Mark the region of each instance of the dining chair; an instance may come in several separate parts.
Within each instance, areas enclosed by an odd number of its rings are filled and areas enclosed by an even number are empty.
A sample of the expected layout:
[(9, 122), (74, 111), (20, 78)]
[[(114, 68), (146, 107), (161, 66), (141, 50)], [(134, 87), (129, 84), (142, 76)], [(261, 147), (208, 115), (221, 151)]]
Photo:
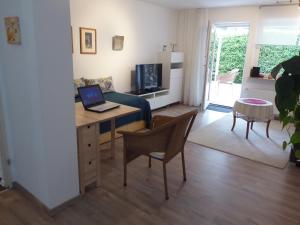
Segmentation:
[(169, 199), (167, 181), (166, 164), (179, 153), (181, 153), (183, 172), (183, 180), (186, 181), (186, 175), (184, 153), (184, 146), (198, 111), (194, 110), (179, 116), (175, 117), (159, 115), (153, 117), (151, 129), (140, 132), (118, 131), (119, 133), (123, 135), (124, 141), (123, 153), (124, 173), (124, 186), (127, 186), (127, 164), (143, 154), (149, 157), (149, 168), (151, 168), (151, 159), (162, 161), (163, 165), (163, 171), (165, 194), (166, 201)]

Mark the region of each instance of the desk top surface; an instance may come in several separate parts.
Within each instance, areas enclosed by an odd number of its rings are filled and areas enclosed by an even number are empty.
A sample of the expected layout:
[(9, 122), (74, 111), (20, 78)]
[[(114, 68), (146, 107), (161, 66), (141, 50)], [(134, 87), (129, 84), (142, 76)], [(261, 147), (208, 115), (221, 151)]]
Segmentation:
[(79, 103), (75, 103), (75, 110), (76, 128), (80, 127), (93, 124), (93, 123), (97, 123), (107, 121), (116, 118), (131, 114), (140, 111), (140, 110), (141, 109), (132, 107), (125, 105), (120, 105), (120, 107), (116, 108), (100, 113), (93, 112), (89, 111), (86, 111), (83, 107), (81, 102), (77, 102)]

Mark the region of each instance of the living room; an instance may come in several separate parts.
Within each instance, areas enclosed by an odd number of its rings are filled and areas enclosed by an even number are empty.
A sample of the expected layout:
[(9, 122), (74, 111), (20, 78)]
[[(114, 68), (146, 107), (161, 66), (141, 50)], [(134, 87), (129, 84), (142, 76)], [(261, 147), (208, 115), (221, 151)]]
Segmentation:
[[(266, 43), (259, 43), (259, 36), (263, 21), (288, 18), (292, 21), (299, 18), (298, 2), (257, 1), (253, 0), (232, 2), (218, 1), (172, 1), (104, 0), (36, 1), (6, 0), (0, 10), (1, 18), (18, 17), (21, 42), (16, 45), (7, 43), (5, 25), (1, 26), (0, 47), (0, 121), (4, 121), (0, 127), (1, 160), (4, 170), (6, 186), (12, 188), (0, 193), (0, 224), (100, 224), (297, 224), (300, 220), (297, 211), (297, 194), (299, 169), (292, 163), (288, 163), (288, 152), (280, 151), (286, 161), (277, 168), (262, 160), (224, 151), (219, 148), (235, 148), (237, 142), (214, 148), (208, 144), (197, 144), (199, 135), (207, 140), (218, 135), (221, 145), (228, 132), (232, 135), (241, 136), (243, 143), (256, 142), (255, 135), (261, 140), (278, 143), (285, 137), (274, 125), (280, 122), (271, 120), (270, 139), (265, 136), (265, 123), (255, 123), (254, 131), (250, 130), (249, 139), (245, 138), (245, 122), (238, 119), (234, 132), (230, 131), (232, 123), (232, 112), (226, 114), (205, 109), (210, 102), (205, 91), (208, 82), (207, 73), (207, 44), (210, 24), (249, 24), (249, 32), (242, 77), (240, 97), (263, 99), (271, 103), (275, 117), (279, 115), (275, 103), (275, 80), (250, 78), (251, 68), (260, 66), (259, 49)], [(151, 115), (178, 116), (196, 108), (198, 113), (185, 146), (186, 182), (182, 181), (182, 157), (176, 157), (167, 164), (168, 188), (168, 201), (165, 195), (165, 182), (160, 162), (155, 160), (148, 164), (148, 158), (140, 157), (129, 164), (127, 170), (128, 187), (123, 187), (123, 140), (119, 133), (112, 134), (101, 149), (108, 147), (113, 143), (115, 149), (114, 158), (110, 157), (111, 151), (105, 150), (100, 152), (100, 181), (82, 191), (79, 148), (78, 115), (74, 110), (74, 81), (83, 77), (93, 83), (100, 79), (111, 77), (114, 92), (124, 95), (132, 90), (132, 71), (136, 70), (137, 65), (162, 64), (163, 70), (171, 63), (173, 67), (163, 73), (161, 89), (156, 93), (138, 97), (149, 103)], [(217, 134), (208, 134), (212, 127), (202, 128), (230, 115), (229, 122), (225, 122), (228, 129)], [(84, 52), (82, 45), (89, 43), (84, 28), (92, 33), (92, 52)], [(172, 81), (170, 74), (171, 69), (182, 71), (181, 80)], [(179, 100), (167, 100), (174, 92), (180, 93)], [(125, 127), (124, 138), (131, 129), (137, 129), (135, 125)], [(114, 44), (115, 37), (121, 37), (121, 47)], [(167, 59), (173, 55), (181, 56), (175, 60)], [(117, 122), (109, 130), (119, 129)], [(82, 102), (77, 102), (75, 108), (82, 107)], [(161, 157), (154, 154), (153, 159)], [(93, 119), (101, 117), (99, 113)]]

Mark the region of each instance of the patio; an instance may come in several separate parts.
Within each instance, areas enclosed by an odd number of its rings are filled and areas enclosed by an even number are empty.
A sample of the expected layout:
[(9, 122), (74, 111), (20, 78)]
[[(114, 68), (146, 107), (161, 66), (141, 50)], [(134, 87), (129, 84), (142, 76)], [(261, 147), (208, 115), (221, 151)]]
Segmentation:
[(215, 104), (233, 107), (234, 104), (236, 100), (240, 98), (241, 91), (242, 85), (233, 83), (234, 84), (229, 84), (219, 83), (218, 85), (218, 81), (211, 81), (210, 90), (210, 97), (209, 102)]

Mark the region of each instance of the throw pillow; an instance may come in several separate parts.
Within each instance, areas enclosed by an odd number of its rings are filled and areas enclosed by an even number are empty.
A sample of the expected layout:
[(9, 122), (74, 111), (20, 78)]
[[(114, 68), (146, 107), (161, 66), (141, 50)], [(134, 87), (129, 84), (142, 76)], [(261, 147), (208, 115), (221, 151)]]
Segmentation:
[(74, 88), (75, 96), (78, 96), (78, 89), (76, 88), (82, 87), (86, 85), (85, 79), (82, 77), (83, 78), (75, 79), (74, 82)]
[(113, 81), (111, 76), (109, 77), (94, 79), (87, 79), (86, 82), (87, 85), (91, 85), (98, 84), (100, 87), (103, 93), (112, 92), (116, 91), (115, 90), (113, 86)]

